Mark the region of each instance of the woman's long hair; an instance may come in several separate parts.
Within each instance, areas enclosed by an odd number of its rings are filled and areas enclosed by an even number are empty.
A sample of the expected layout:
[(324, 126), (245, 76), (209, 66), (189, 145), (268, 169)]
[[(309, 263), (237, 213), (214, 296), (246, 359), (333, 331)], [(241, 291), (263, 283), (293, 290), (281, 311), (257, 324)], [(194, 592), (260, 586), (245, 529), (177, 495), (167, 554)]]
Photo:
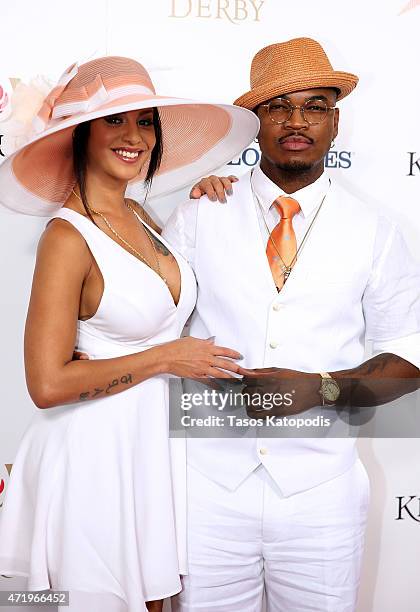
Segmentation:
[[(86, 191), (87, 146), (90, 132), (90, 122), (85, 122), (78, 125), (73, 132), (73, 163), (76, 182), (79, 186), (81, 199), (87, 215), (95, 223), (91, 213)], [(156, 142), (152, 150), (147, 173), (145, 179), (145, 202), (150, 191), (153, 179), (160, 166), (162, 157), (163, 147), (162, 130), (160, 118), (157, 108), (153, 108), (153, 120)]]

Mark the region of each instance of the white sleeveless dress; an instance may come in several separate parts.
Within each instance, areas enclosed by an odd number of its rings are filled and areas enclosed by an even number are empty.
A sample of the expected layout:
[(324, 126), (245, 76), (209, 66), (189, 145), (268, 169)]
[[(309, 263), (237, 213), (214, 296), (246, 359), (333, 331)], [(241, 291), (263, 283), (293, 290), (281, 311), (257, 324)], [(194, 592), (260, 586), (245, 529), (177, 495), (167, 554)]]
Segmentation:
[[(4, 506), (0, 513), (0, 574), (28, 576), (28, 589), (41, 590), (50, 588), (70, 590), (70, 609), (79, 612), (134, 612), (147, 610), (144, 602), (172, 595), (181, 589), (179, 574), (185, 572), (185, 468), (182, 440), (168, 440), (168, 376), (157, 376), (114, 396), (38, 411), (21, 444), (13, 467)], [(85, 217), (69, 209), (63, 209), (53, 216), (68, 221), (82, 234), (103, 275), (104, 293), (96, 314), (89, 321), (78, 321), (77, 347), (94, 359), (124, 356), (178, 338), (195, 304), (196, 286), (194, 275), (185, 260), (173, 251), (181, 273), (181, 294), (177, 307), (164, 281), (147, 266), (122, 248)]]

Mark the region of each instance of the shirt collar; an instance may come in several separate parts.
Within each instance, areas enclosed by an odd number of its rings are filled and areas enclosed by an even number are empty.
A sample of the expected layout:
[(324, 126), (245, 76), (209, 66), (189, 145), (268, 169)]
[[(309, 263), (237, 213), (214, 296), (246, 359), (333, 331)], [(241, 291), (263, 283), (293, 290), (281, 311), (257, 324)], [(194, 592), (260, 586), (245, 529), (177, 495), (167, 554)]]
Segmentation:
[(251, 185), (255, 193), (258, 198), (264, 212), (267, 214), (275, 199), (283, 195), (289, 196), (295, 198), (299, 203), (302, 212), (305, 218), (319, 205), (328, 188), (329, 182), (328, 175), (324, 172), (316, 181), (305, 187), (291, 194), (287, 194), (264, 174), (258, 164), (252, 171)]

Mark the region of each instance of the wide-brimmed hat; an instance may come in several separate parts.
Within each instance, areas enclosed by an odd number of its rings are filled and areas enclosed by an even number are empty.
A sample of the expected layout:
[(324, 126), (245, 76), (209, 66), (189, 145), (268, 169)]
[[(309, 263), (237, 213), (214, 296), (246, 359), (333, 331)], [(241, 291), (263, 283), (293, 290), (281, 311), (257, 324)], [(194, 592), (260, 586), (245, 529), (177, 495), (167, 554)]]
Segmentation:
[[(161, 118), (163, 138), (163, 155), (160, 169), (153, 181), (151, 197), (166, 194), (188, 185), (192, 185), (196, 180), (229, 161), (250, 143), (258, 132), (259, 124), (254, 115), (245, 109), (223, 104), (210, 104), (156, 94), (151, 79), (145, 68), (135, 60), (122, 57), (103, 57), (78, 66), (72, 64), (47, 96), (32, 123), (33, 131), (27, 143), (19, 148), (0, 165), (0, 204), (11, 210), (32, 215), (47, 216), (53, 214), (66, 201), (75, 185), (72, 148), (72, 133), (78, 124), (112, 114), (157, 107)], [(138, 179), (139, 184), (143, 179), (145, 172)]]
[(234, 104), (251, 110), (263, 102), (280, 95), (313, 88), (335, 88), (338, 93), (337, 99), (340, 100), (352, 92), (358, 82), (358, 77), (350, 73), (334, 70), (322, 46), (315, 40), (308, 38), (297, 38), (289, 41), (270, 45), (257, 52), (252, 61), (250, 75), (251, 89), (236, 100)]

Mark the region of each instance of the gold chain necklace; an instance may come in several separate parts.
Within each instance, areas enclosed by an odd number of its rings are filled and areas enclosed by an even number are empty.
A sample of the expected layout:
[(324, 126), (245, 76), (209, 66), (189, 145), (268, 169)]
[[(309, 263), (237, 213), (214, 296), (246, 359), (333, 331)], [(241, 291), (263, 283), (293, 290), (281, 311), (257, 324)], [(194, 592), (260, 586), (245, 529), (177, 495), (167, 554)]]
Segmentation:
[[(89, 211), (101, 217), (106, 225), (113, 235), (144, 263), (155, 272), (159, 275), (162, 280), (167, 284), (167, 280), (162, 273), (156, 247), (152, 238), (146, 229), (137, 213), (124, 197), (124, 202), (126, 206), (133, 214), (136, 218), (150, 242), (152, 247), (156, 263), (156, 267), (152, 266), (150, 262), (134, 247), (121, 236), (113, 227), (104, 214), (88, 206)], [(83, 203), (82, 198), (72, 188), (72, 193)]]
[[(257, 202), (269, 238), (281, 262), (281, 271), (285, 283), (289, 277), (294, 266), (308, 238), (317, 217), (325, 200), (328, 191), (324, 195), (313, 219), (309, 227), (305, 233), (295, 255), (289, 265), (285, 264), (273, 239), (265, 217), (264, 211), (258, 195), (256, 193), (252, 184), (252, 176), (251, 179), (251, 187), (254, 198)], [(328, 190), (331, 184), (331, 180), (329, 180)]]

